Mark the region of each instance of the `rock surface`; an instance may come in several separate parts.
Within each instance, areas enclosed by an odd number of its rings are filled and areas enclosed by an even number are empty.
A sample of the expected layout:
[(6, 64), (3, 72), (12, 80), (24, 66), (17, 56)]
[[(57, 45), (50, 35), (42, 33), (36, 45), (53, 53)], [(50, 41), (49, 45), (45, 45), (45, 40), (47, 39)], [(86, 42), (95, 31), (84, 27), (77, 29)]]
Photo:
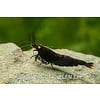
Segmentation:
[(51, 65), (44, 65), (43, 63), (41, 66), (39, 61), (35, 62), (33, 57), (31, 60), (30, 57), (32, 56), (33, 52), (32, 50), (27, 51), (23, 51), (16, 45), (12, 43), (8, 43), (6, 44), (0, 44), (0, 83), (3, 84), (24, 84), (43, 83), (50, 83), (67, 84), (65, 83), (71, 84), (69, 83), (82, 84), (99, 83), (100, 83), (100, 58), (92, 55), (88, 55), (80, 53), (79, 53), (65, 49), (58, 49), (53, 51), (60, 53), (61, 54), (72, 56), (72, 57), (80, 59), (88, 62), (92, 62), (94, 63), (94, 67), (91, 69), (84, 66), (80, 66), (68, 67), (61, 67), (53, 65), (54, 69), (51, 68)]

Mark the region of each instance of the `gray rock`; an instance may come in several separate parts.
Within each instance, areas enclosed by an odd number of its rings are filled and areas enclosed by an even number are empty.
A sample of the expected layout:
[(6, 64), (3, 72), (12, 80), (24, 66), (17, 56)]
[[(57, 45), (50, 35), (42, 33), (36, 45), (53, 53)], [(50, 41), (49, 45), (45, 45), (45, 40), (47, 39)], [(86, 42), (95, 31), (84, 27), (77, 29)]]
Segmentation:
[(40, 61), (35, 62), (34, 58), (30, 59), (31, 55), (32, 57), (33, 51), (31, 50), (27, 51), (23, 51), (16, 45), (12, 43), (9, 43), (5, 44), (0, 44), (0, 83), (13, 84), (21, 84), (26, 83), (24, 84), (35, 83), (51, 83), (66, 84), (64, 83), (73, 84), (80, 84), (93, 83), (100, 83), (100, 58), (98, 57), (92, 56), (94, 55), (89, 55), (75, 52), (70, 50), (64, 49), (60, 49), (54, 50), (55, 52), (66, 55), (72, 56), (72, 57), (80, 59), (88, 62), (92, 62), (94, 63), (94, 67), (91, 69), (84, 66), (78, 66), (70, 67), (72, 66), (66, 67), (62, 67), (54, 65), (52, 66), (56, 69), (52, 69), (51, 66), (52, 65), (43, 65), (45, 64), (40, 65)]

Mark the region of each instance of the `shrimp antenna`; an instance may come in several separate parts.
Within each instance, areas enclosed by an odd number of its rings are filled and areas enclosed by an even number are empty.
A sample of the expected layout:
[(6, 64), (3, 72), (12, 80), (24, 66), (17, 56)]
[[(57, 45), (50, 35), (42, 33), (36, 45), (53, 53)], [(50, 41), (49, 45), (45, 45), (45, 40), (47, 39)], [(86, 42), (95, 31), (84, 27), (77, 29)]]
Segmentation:
[(34, 43), (35, 45), (36, 40), (36, 36), (35, 33), (31, 32), (30, 34), (31, 40), (31, 47)]

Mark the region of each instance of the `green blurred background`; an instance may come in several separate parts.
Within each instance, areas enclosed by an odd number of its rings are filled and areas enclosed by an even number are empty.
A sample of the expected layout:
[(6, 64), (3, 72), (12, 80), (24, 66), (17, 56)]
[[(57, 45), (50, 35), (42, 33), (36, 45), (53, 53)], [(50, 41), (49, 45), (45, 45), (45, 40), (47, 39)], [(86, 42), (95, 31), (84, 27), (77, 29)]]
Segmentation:
[(100, 56), (100, 49), (99, 51), (100, 39), (99, 33), (100, 31), (100, 18), (93, 18), (83, 17), (85, 18), (75, 17), (77, 18), (72, 17), (60, 18), (61, 17), (55, 18), (37, 18), (31, 17), (27, 18), (25, 17), (13, 18), (7, 17), (9, 18), (0, 18), (0, 43), (11, 42), (13, 42), (22, 47), (23, 50), (31, 49), (29, 43), (31, 43), (31, 38), (30, 33), (32, 33), (33, 39), (34, 37), (36, 43), (45, 45), (52, 48), (65, 48), (81, 52), (91, 54), (98, 56)]

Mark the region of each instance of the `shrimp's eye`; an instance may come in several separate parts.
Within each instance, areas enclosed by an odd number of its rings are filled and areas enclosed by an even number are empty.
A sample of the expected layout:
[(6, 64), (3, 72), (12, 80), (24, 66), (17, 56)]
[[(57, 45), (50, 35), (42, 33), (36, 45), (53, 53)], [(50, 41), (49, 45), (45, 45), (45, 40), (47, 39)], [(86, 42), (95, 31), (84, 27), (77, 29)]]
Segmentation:
[(38, 49), (42, 48), (40, 47), (42, 46), (38, 46)]

